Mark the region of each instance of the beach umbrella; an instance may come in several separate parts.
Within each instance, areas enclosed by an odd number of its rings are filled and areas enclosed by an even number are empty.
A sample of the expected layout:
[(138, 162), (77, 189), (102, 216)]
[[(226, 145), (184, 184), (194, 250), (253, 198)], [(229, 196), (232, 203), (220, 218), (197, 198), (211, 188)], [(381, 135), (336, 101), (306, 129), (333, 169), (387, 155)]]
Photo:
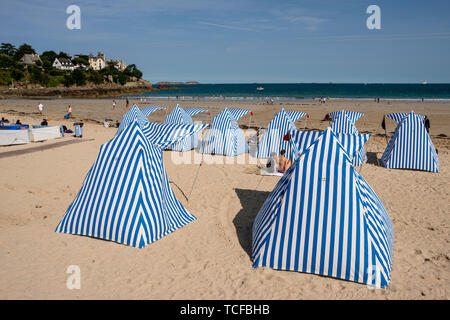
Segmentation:
[(353, 167), (351, 161), (339, 140), (331, 129), (327, 129), (303, 153), (286, 172), (269, 195), (256, 217), (252, 229), (252, 255), (253, 267), (268, 267), (279, 270), (285, 270), (316, 274), (362, 283), (379, 287), (387, 287), (391, 277), (393, 242), (393, 228), (388, 213), (378, 197), (361, 175)]

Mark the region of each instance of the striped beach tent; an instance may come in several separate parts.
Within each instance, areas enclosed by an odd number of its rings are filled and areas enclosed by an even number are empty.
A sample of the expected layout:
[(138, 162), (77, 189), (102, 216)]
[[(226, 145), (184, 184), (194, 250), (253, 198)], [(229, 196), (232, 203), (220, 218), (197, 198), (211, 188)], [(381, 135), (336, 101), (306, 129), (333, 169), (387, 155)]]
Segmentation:
[[(390, 113), (392, 114), (388, 114), (385, 116), (393, 120), (398, 123), (402, 121), (402, 120), (408, 116), (408, 113)], [(417, 114), (416, 115), (423, 121), (425, 117), (425, 116)]]
[(434, 172), (438, 172), (439, 168), (439, 162), (436, 150), (430, 137), (427, 132), (423, 123), (423, 119), (418, 115), (411, 111), (397, 126), (395, 131), (389, 142), (387, 147), (382, 156), (381, 161), (386, 168), (407, 169), (414, 169)]
[[(137, 120), (127, 126), (109, 141), (101, 146), (100, 151), (94, 164), (89, 171), (80, 190), (56, 228), (55, 232), (88, 236), (108, 240), (135, 247), (141, 248), (157, 240), (196, 219), (193, 215), (188, 212), (176, 198), (170, 186), (163, 163), (161, 147), (168, 145), (173, 137), (180, 138), (183, 134), (173, 135), (171, 139), (147, 135)], [(194, 131), (191, 125), (185, 133), (190, 135)], [(164, 128), (157, 124), (154, 128)], [(160, 145), (151, 144), (152, 140)]]
[(294, 123), (301, 118), (308, 115), (308, 114), (303, 112), (297, 111), (286, 111), (286, 112), (291, 119)]
[(358, 133), (358, 131), (354, 123), (345, 113), (341, 113), (333, 118), (333, 120), (331, 126), (332, 131), (336, 133), (344, 133), (351, 134)]
[(279, 154), (281, 150), (286, 150), (286, 158), (292, 160), (292, 153), (290, 150), (290, 142), (283, 140), (284, 136), (294, 130), (296, 130), (296, 127), (294, 123), (294, 119), (300, 115), (299, 113), (296, 113), (293, 118), (283, 109), (276, 113), (274, 117), (270, 122), (267, 128), (260, 139), (258, 144), (256, 158), (269, 158), (272, 152)]
[(116, 135), (117, 135), (127, 127), (135, 121), (139, 121), (138, 122), (141, 128), (142, 128), (149, 122), (147, 118), (136, 105), (134, 105), (124, 114), (123, 114), (119, 127), (117, 130)]
[(234, 117), (235, 121), (237, 121), (242, 117), (247, 114), (251, 112), (251, 110), (235, 108), (227, 108), (228, 112)]
[(182, 125), (176, 124), (156, 123), (150, 122), (144, 126), (142, 130), (151, 144), (155, 145), (163, 149), (169, 148), (174, 144), (194, 134), (196, 134), (200, 131), (209, 126), (209, 124), (204, 124)]
[(249, 149), (244, 134), (240, 128), (231, 112), (226, 108), (213, 118), (210, 128), (205, 134), (204, 138), (200, 146), (199, 152), (206, 154), (213, 154), (231, 156), (236, 156), (240, 154), (247, 153)]
[(287, 270), (322, 275), (386, 288), (390, 280), (393, 246), (393, 228), (388, 213), (378, 197), (361, 175), (354, 169), (350, 160), (342, 145), (331, 129), (327, 129), (293, 164), (279, 181), (264, 203), (254, 221), (252, 229), (252, 255), (253, 267), (268, 267), (280, 270)]
[(141, 108), (141, 112), (147, 117), (151, 115), (154, 112), (159, 110), (163, 110), (167, 109), (165, 107), (153, 106), (143, 106), (145, 107)]
[[(368, 140), (371, 136), (371, 134), (347, 134), (339, 133), (335, 134), (338, 139), (352, 162), (353, 166), (361, 166), (361, 159), (359, 154), (364, 145)], [(319, 131), (305, 131), (295, 130), (291, 132), (291, 140), (293, 156), (293, 159), (297, 159), (308, 148), (312, 145), (315, 141), (323, 132)]]
[(354, 125), (358, 119), (363, 116), (364, 116), (364, 114), (359, 112), (346, 110), (340, 110), (338, 111), (334, 111), (329, 113), (329, 114), (332, 119), (333, 120), (339, 116), (345, 114), (350, 120)]
[[(190, 114), (189, 114), (184, 110), (177, 104), (175, 108), (167, 115), (164, 123), (178, 124), (193, 125), (193, 121)], [(197, 147), (199, 143), (198, 134), (194, 134), (179, 141), (171, 146), (170, 149), (175, 151), (179, 151), (183, 152), (191, 150)], [(194, 112), (191, 113), (195, 114)], [(199, 111), (202, 112), (204, 111)]]
[[(336, 114), (333, 119), (331, 126), (332, 131), (337, 134), (342, 134), (359, 135), (358, 131), (355, 125), (356, 120), (364, 114), (356, 112), (350, 112), (341, 112)], [(360, 149), (352, 158), (353, 162), (355, 166), (361, 166), (367, 162), (366, 152), (362, 144)], [(369, 136), (367, 139), (371, 137)]]
[(185, 108), (184, 110), (188, 115), (192, 117), (197, 114), (205, 112), (209, 112), (208, 111), (207, 109), (195, 108)]

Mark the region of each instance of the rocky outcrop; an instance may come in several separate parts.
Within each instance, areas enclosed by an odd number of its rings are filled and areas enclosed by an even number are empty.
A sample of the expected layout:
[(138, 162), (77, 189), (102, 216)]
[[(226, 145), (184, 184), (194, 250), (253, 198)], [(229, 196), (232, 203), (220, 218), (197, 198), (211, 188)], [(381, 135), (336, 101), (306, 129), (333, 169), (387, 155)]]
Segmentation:
[(0, 88), (0, 98), (9, 98), (14, 97), (23, 98), (46, 97), (61, 97), (84, 98), (106, 97), (130, 94), (138, 94), (145, 91), (153, 91), (158, 90), (149, 82), (142, 79), (134, 82), (129, 82), (124, 85), (114, 84), (91, 85), (81, 86), (63, 87), (43, 88), (45, 87), (32, 86), (10, 89), (12, 88)]

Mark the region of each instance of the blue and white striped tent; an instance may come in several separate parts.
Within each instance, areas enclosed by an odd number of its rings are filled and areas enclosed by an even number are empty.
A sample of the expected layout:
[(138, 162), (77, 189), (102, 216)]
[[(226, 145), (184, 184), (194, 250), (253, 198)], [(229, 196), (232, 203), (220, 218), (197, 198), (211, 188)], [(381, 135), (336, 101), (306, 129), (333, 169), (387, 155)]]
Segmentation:
[[(390, 113), (392, 114), (388, 114), (385, 116), (393, 120), (398, 123), (402, 121), (402, 120), (408, 116), (408, 113)], [(416, 115), (423, 121), (425, 117), (425, 116), (417, 114)]]
[(119, 127), (116, 133), (116, 135), (118, 134), (135, 121), (139, 121), (138, 122), (142, 129), (143, 128), (145, 124), (149, 123), (147, 118), (136, 105), (134, 105), (124, 114), (123, 114)]
[(143, 106), (145, 107), (141, 108), (141, 112), (147, 117), (151, 115), (154, 112), (159, 110), (163, 110), (167, 109), (165, 107), (153, 106)]
[[(339, 133), (335, 134), (339, 140), (347, 154), (352, 162), (353, 166), (359, 166), (362, 164), (361, 161), (360, 153), (363, 146), (371, 136), (371, 134), (347, 134)], [(312, 145), (315, 141), (323, 132), (319, 131), (305, 131), (295, 130), (291, 132), (291, 140), (293, 156), (293, 159), (297, 159), (308, 147)]]
[[(342, 111), (342, 112), (335, 114), (331, 125), (331, 129), (334, 133), (339, 134), (346, 134), (359, 135), (358, 131), (355, 125), (356, 120), (364, 114), (356, 112)], [(361, 166), (367, 162), (366, 152), (363, 146), (361, 144), (361, 148), (355, 155), (352, 159), (355, 166)]]
[(240, 154), (247, 153), (249, 149), (244, 135), (237, 122), (229, 110), (226, 108), (213, 118), (210, 129), (206, 133), (198, 151), (205, 154), (213, 154), (229, 156), (236, 156)]
[(397, 126), (395, 131), (389, 142), (387, 147), (382, 156), (381, 161), (386, 168), (409, 169), (423, 170), (425, 171), (438, 172), (439, 168), (439, 162), (436, 150), (420, 116), (411, 111)]
[[(257, 149), (256, 156), (258, 158), (269, 158), (272, 152), (279, 154), (281, 150), (286, 150), (286, 158), (292, 160), (292, 150), (290, 150), (290, 142), (282, 139), (288, 133), (296, 129), (294, 122), (296, 117), (300, 116), (300, 113), (290, 114), (294, 116), (293, 118), (283, 109), (276, 113), (274, 117), (270, 122), (267, 128), (260, 139)], [(306, 115), (304, 112), (302, 116)]]
[(228, 112), (232, 115), (235, 120), (236, 121), (237, 121), (242, 117), (247, 114), (251, 112), (251, 110), (235, 108), (227, 108)]
[[(161, 133), (166, 132), (168, 127), (176, 127), (176, 125), (150, 124), (154, 127), (147, 127), (143, 131), (138, 121), (133, 121), (109, 141), (101, 146), (99, 154), (94, 164), (88, 173), (79, 192), (56, 228), (56, 232), (94, 237), (127, 245), (141, 248), (153, 242), (196, 219), (181, 204), (176, 198), (169, 184), (162, 157), (162, 148), (173, 142), (168, 139), (178, 139), (193, 133), (201, 127), (186, 126), (184, 130), (176, 129), (169, 130), (171, 137), (161, 137)], [(149, 135), (154, 129), (159, 131)]]
[(334, 133), (328, 128), (293, 164), (279, 181), (264, 203), (253, 223), (252, 254), (253, 267), (269, 267), (275, 269), (309, 273), (338, 278), (386, 288), (390, 280), (393, 246), (393, 230), (389, 215), (378, 197), (364, 179), (354, 168), (343, 147)]
[(342, 113), (334, 117), (331, 125), (331, 129), (332, 129), (334, 133), (344, 133), (351, 134), (358, 133), (358, 131), (354, 123), (345, 113)]
[(195, 108), (185, 108), (184, 110), (188, 115), (192, 117), (193, 116), (200, 113), (207, 112), (209, 111), (207, 109)]
[(297, 111), (286, 111), (286, 112), (291, 119), (294, 123), (301, 118), (308, 115), (308, 114), (303, 112)]
[[(193, 125), (193, 121), (190, 114), (189, 114), (184, 110), (177, 104), (175, 108), (166, 116), (165, 123)], [(198, 134), (194, 134), (181, 140), (174, 144), (170, 148), (171, 150), (185, 152), (193, 149), (197, 147), (199, 143)], [(190, 111), (193, 114), (199, 113), (205, 111), (199, 111), (203, 109), (192, 110), (192, 107)]]
[(355, 126), (356, 121), (361, 117), (365, 115), (364, 114), (359, 112), (346, 110), (340, 110), (338, 111), (334, 111), (329, 113), (329, 114), (333, 121), (336, 117), (337, 117), (343, 114), (345, 114), (351, 121)]

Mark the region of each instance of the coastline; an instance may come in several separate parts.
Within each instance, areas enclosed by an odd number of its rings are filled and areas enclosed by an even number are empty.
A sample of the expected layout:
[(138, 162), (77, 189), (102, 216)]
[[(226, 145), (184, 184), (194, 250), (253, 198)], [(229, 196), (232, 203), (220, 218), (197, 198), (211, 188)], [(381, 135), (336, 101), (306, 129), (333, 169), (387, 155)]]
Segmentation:
[(156, 89), (148, 81), (139, 81), (135, 82), (130, 82), (124, 85), (111, 84), (99, 85), (76, 86), (70, 87), (38, 88), (0, 88), (0, 99), (9, 99), (13, 98), (22, 99), (28, 99), (51, 98), (55, 99), (62, 98), (99, 98), (116, 97), (122, 95), (135, 95), (144, 92), (155, 91)]

